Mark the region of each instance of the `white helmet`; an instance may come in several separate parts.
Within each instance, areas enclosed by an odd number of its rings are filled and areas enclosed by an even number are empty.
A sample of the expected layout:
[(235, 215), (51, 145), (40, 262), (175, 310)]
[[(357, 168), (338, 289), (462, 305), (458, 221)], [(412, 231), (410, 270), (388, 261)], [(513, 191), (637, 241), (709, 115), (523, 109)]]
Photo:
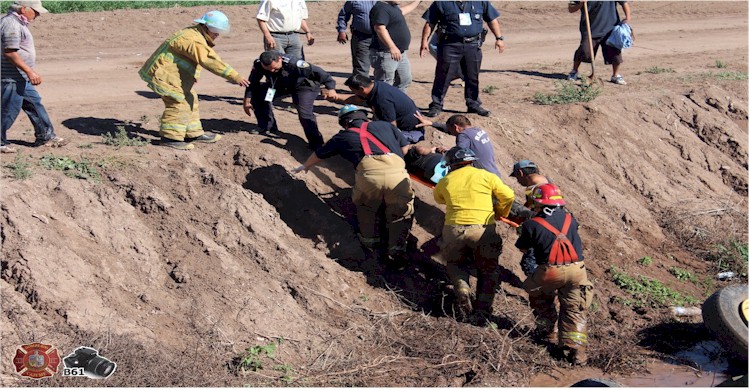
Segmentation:
[(206, 25), (211, 32), (224, 34), (229, 33), (231, 26), (228, 17), (224, 13), (214, 10), (216, 11), (210, 11), (206, 13), (199, 19), (194, 20), (195, 23), (203, 24)]

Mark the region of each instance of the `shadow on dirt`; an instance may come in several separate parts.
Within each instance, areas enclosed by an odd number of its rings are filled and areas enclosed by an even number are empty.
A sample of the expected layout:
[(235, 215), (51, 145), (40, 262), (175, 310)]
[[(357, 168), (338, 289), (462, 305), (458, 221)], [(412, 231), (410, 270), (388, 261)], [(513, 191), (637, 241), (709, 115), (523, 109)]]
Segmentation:
[[(206, 101), (215, 101), (229, 103), (227, 104), (242, 106), (243, 102), (243, 97), (240, 93), (240, 96), (219, 96), (199, 94), (198, 95), (199, 100)], [(160, 100), (161, 96), (151, 91), (134, 91), (137, 95), (150, 99)]]
[(641, 330), (637, 333), (640, 339), (638, 345), (661, 353), (670, 354), (691, 348), (701, 341), (712, 339), (708, 331), (702, 323), (661, 323)]
[(116, 134), (122, 127), (128, 134), (135, 134), (141, 136), (156, 137), (160, 137), (158, 131), (150, 130), (143, 128), (141, 123), (111, 118), (77, 117), (64, 120), (62, 123), (65, 127), (83, 134), (95, 136), (101, 136), (107, 133)]
[(567, 79), (567, 75), (562, 73), (556, 72), (545, 72), (525, 70), (481, 70), (480, 73), (514, 73), (528, 76), (537, 77), (556, 80), (563, 80)]

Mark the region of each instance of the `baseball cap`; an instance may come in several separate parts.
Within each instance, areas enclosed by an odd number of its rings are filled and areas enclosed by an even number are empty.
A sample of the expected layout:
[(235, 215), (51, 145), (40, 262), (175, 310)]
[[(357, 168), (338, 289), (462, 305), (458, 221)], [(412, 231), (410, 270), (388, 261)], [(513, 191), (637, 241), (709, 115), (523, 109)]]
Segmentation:
[(537, 168), (537, 165), (533, 162), (529, 160), (520, 160), (514, 164), (512, 172), (510, 174), (511, 177), (516, 177), (515, 173), (524, 168)]
[(41, 0), (15, 0), (14, 4), (22, 6), (31, 8), (40, 14), (49, 12), (47, 9), (42, 6), (42, 4)]

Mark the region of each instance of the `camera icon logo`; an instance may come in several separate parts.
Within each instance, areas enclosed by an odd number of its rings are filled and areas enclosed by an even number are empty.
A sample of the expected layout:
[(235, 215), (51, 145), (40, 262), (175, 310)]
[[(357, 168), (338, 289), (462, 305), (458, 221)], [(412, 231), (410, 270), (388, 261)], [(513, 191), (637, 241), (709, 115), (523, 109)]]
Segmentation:
[(113, 374), (116, 369), (116, 364), (108, 359), (99, 355), (97, 350), (89, 347), (79, 347), (69, 355), (63, 358), (64, 367), (63, 372), (63, 376), (83, 376), (95, 379), (102, 379), (107, 378)]

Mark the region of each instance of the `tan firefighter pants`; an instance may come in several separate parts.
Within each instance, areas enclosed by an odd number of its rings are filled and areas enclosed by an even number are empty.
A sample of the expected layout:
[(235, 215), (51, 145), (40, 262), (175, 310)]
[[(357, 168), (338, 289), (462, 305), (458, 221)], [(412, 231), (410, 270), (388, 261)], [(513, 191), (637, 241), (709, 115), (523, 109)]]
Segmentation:
[[(404, 160), (395, 154), (367, 156), (357, 165), (353, 193), (353, 202), (357, 208), (357, 214), (361, 239), (366, 246), (373, 248), (373, 244), (380, 240), (385, 245), (389, 252), (400, 251), (406, 249), (406, 241), (411, 227), (414, 210), (414, 193), (405, 166)], [(385, 220), (388, 232), (387, 244), (379, 235), (379, 230), (377, 224), (377, 216), (378, 210), (382, 205), (385, 210)]]
[(198, 97), (196, 91), (190, 90), (185, 93), (185, 99), (181, 101), (169, 96), (161, 96), (165, 105), (165, 109), (161, 118), (160, 129), (160, 135), (165, 138), (177, 141), (182, 141), (186, 138), (193, 138), (198, 137), (204, 134), (198, 111)]
[(497, 233), (495, 224), (488, 225), (445, 225), (442, 232), (441, 251), (440, 255), (446, 263), (447, 272), (456, 291), (469, 290), (469, 282), (470, 268), (477, 268), (477, 284), (476, 301), (474, 305), (475, 310), (491, 314), (495, 292), (500, 280), (499, 258), (502, 253), (502, 246), (503, 242), (501, 236)]
[[(593, 296), (593, 284), (588, 280), (584, 261), (574, 263), (560, 266), (540, 265), (531, 277), (527, 278), (524, 282), (524, 288), (529, 295), (530, 305), (536, 317), (537, 326), (540, 330), (552, 332), (556, 322), (558, 326), (559, 344), (565, 346), (579, 349), (587, 345), (587, 311)], [(560, 303), (559, 319), (554, 300), (557, 295)]]

